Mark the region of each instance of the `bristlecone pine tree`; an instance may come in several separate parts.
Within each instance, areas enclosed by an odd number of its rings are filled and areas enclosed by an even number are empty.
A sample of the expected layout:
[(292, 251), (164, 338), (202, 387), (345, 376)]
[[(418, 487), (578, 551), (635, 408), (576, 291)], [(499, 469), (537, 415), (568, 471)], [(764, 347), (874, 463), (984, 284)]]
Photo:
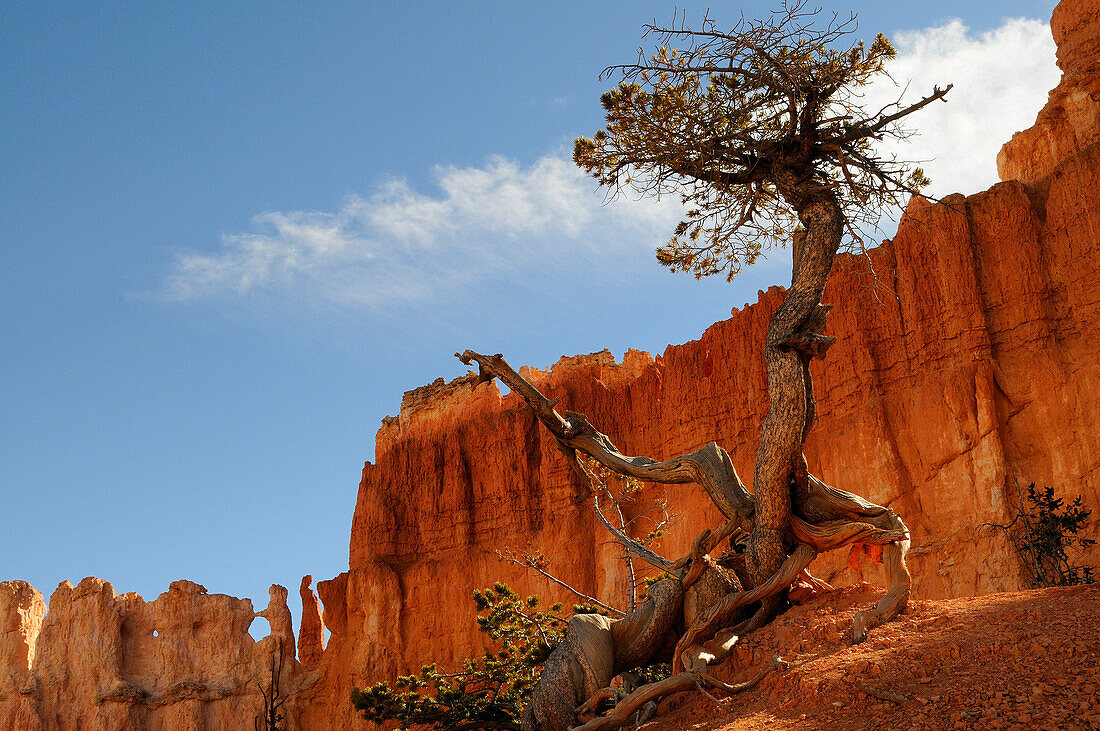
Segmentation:
[[(910, 538), (904, 522), (890, 510), (825, 484), (809, 473), (802, 449), (815, 415), (809, 362), (824, 355), (834, 339), (824, 334), (828, 310), (820, 301), (836, 254), (846, 239), (862, 245), (861, 230), (928, 183), (921, 170), (875, 153), (874, 141), (906, 135), (901, 120), (945, 96), (950, 85), (908, 105), (899, 102), (877, 111), (861, 108), (862, 92), (896, 53), (885, 37), (853, 42), (854, 18), (823, 20), (795, 0), (761, 21), (741, 20), (728, 32), (706, 17), (698, 28), (647, 26), (646, 36), (657, 40), (653, 55), (605, 71), (621, 81), (602, 97), (608, 124), (593, 137), (576, 140), (574, 161), (610, 190), (679, 195), (687, 213), (657, 257), (662, 264), (700, 277), (724, 272), (731, 278), (770, 245), (792, 242), (793, 281), (769, 325), (765, 345), (769, 409), (761, 431), (751, 493), (745, 488), (725, 450), (713, 442), (692, 453), (664, 461), (624, 455), (581, 414), (560, 411), (499, 356), (466, 351), (458, 356), (466, 364), (478, 363), (480, 379), (498, 378), (525, 399), (585, 480), (589, 478), (577, 453), (587, 455), (612, 472), (649, 482), (699, 484), (725, 516), (725, 524), (698, 536), (689, 555), (672, 562), (618, 534), (628, 551), (672, 575), (650, 587), (647, 601), (621, 619), (590, 615), (572, 618), (565, 638), (549, 657), (526, 710), (524, 729), (612, 729), (625, 725), (644, 705), (667, 694), (707, 685), (732, 692), (742, 689), (721, 682), (708, 672), (708, 664), (724, 657), (737, 637), (771, 619), (785, 604), (785, 591), (818, 553), (857, 543), (882, 546), (889, 587), (879, 604), (854, 616), (853, 639), (860, 642), (871, 628), (904, 609), (911, 582), (905, 560)], [(618, 673), (664, 658), (672, 659), (673, 676), (637, 689), (607, 711), (610, 682)], [(747, 537), (747, 550), (710, 557), (724, 540)], [(680, 637), (670, 655), (665, 639), (671, 630)]]

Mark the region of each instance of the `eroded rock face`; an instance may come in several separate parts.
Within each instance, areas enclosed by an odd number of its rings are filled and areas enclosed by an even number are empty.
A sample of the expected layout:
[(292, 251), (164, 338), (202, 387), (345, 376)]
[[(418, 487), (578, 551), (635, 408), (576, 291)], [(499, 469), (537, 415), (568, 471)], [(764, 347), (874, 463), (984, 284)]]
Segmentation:
[[(864, 256), (839, 259), (824, 300), (835, 304), (828, 326), (837, 343), (814, 368), (819, 417), (806, 449), (811, 469), (826, 481), (895, 508), (913, 530), (914, 597), (950, 597), (1022, 588), (1020, 564), (1003, 537), (980, 526), (1006, 520), (1016, 503), (1016, 485), (1034, 481), (1083, 495), (1089, 506), (1100, 506), (1100, 334), (1100, 136), (1095, 118), (1100, 0), (1072, 0), (1057, 7), (1052, 22), (1064, 76), (1034, 128), (1014, 136), (998, 160), (1004, 183), (970, 197), (955, 196), (942, 205), (913, 202), (894, 239)], [(519, 398), (464, 376), (448, 384), (441, 380), (406, 394), (399, 416), (385, 419), (377, 437), (376, 464), (365, 464), (353, 521), (348, 572), (317, 584), (323, 614), (306, 576), (300, 588), (304, 612), (296, 662), (285, 589), (274, 585), (264, 616), (272, 625), (271, 636), (255, 643), (247, 631), (256, 614), (250, 601), (209, 594), (197, 583), (181, 581), (150, 603), (94, 578), (57, 587), (47, 613), (40, 594), (24, 582), (0, 582), (0, 729), (251, 729), (280, 639), (286, 656), (281, 681), (290, 728), (309, 730), (358, 725), (348, 699), (350, 689), (415, 669), (427, 658), (444, 662), (479, 653), (483, 645), (472, 619), (471, 591), (501, 579), (522, 592), (558, 596), (560, 590), (494, 555), (500, 548), (538, 548), (551, 560), (551, 570), (584, 591), (622, 604), (629, 577), (562, 455)], [(549, 371), (521, 370), (564, 408), (584, 412), (626, 452), (668, 458), (715, 440), (727, 448), (743, 478), (749, 478), (767, 404), (762, 347), (767, 324), (784, 293), (774, 287), (691, 342), (669, 348), (659, 357), (632, 350), (618, 364), (609, 352), (563, 359)], [(717, 525), (721, 517), (700, 489), (648, 487), (632, 510), (639, 512), (665, 493), (680, 516), (659, 549), (678, 557), (702, 528)], [(816, 561), (814, 572), (839, 585), (882, 580), (879, 568), (865, 561), (850, 569), (842, 551)]]
[(0, 581), (0, 728), (36, 728), (37, 719), (31, 699), (22, 691), (31, 686), (31, 669), (33, 665), (37, 640), (47, 608), (40, 593), (26, 581)]
[(1047, 105), (1041, 110), (1033, 127), (1018, 133), (1002, 148), (997, 158), (998, 170), (1001, 180), (1018, 180), (1035, 186), (1053, 173), (1059, 163), (1100, 140), (1100, 35), (1095, 31), (1100, 25), (1100, 0), (1075, 0), (1060, 3), (1052, 13), (1051, 28), (1058, 48), (1057, 61), (1063, 73), (1060, 83), (1050, 94)]
[(311, 669), (317, 666), (321, 659), (324, 647), (323, 623), (320, 604), (311, 587), (313, 576), (307, 575), (302, 580), (300, 587), (300, 595), (302, 606), (301, 620), (297, 645), (298, 649), (298, 660), (306, 669)]
[[(97, 730), (138, 729), (249, 729), (262, 704), (259, 687), (269, 688), (271, 654), (278, 651), (277, 635), (255, 642), (248, 632), (255, 614), (250, 600), (208, 593), (202, 585), (183, 580), (172, 583), (168, 591), (149, 603), (134, 593), (116, 595), (110, 583), (90, 576), (75, 586), (66, 581), (51, 596), (48, 614), (39, 593), (23, 581), (0, 583), (0, 722), (1, 729)], [(290, 631), (290, 655), (281, 679), (284, 693), (297, 694), (317, 678), (300, 670), (293, 658), (293, 637), (283, 587), (272, 587), (272, 600), (264, 613), (286, 623), (272, 634)]]

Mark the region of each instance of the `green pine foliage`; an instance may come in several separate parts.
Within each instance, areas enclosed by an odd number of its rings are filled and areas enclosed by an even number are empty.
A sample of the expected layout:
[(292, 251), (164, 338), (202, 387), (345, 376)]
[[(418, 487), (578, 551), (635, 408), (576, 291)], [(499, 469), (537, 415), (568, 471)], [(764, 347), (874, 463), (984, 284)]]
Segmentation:
[(1022, 523), (1022, 530), (1013, 535), (1013, 540), (1029, 567), (1035, 586), (1061, 586), (1094, 583), (1093, 568), (1086, 566), (1078, 566), (1073, 563), (1067, 549), (1083, 549), (1095, 544), (1095, 540), (1079, 535), (1091, 511), (1083, 509), (1080, 495), (1068, 503), (1062, 498), (1056, 498), (1053, 487), (1036, 488), (1036, 483), (1030, 483), (1026, 492), (1027, 507), (1021, 509), (1018, 517)]
[(1079, 535), (1092, 511), (1083, 509), (1080, 495), (1069, 503), (1063, 498), (1056, 498), (1054, 487), (1037, 488), (1033, 481), (1026, 489), (1026, 495), (1017, 487), (1020, 498), (1020, 506), (1016, 515), (1008, 525), (986, 524), (982, 526), (1005, 530), (1009, 539), (1022, 558), (1035, 588), (1093, 583), (1095, 579), (1093, 567), (1076, 565), (1071, 555), (1096, 544), (1095, 540)]
[(636, 683), (635, 687), (640, 687), (644, 685), (655, 683), (665, 679), (671, 676), (671, 665), (668, 663), (655, 663), (635, 669), (632, 673), (636, 679)]
[(423, 666), (420, 674), (398, 677), (393, 686), (385, 682), (352, 691), (351, 700), (364, 719), (372, 721), (397, 721), (400, 729), (421, 725), (442, 729), (519, 729), (523, 708), (538, 679), (542, 664), (564, 635), (566, 619), (559, 614), (562, 609), (560, 602), (542, 611), (537, 595), (523, 598), (503, 583), (497, 582), (492, 588), (473, 592), (479, 629), (500, 646), (496, 651), (487, 649), (481, 658), (464, 660), (458, 671), (442, 672), (435, 663)]

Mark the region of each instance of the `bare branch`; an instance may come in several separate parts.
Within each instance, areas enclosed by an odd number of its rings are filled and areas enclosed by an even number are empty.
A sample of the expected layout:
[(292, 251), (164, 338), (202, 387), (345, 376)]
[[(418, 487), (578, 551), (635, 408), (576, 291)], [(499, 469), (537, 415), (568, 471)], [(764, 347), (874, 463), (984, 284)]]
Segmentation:
[(548, 572), (545, 568), (548, 560), (540, 553), (532, 554), (526, 551), (522, 551), (518, 555), (512, 551), (502, 551), (498, 550), (494, 552), (500, 560), (531, 569), (556, 584), (566, 589), (585, 601), (613, 613), (625, 616), (626, 612), (603, 602), (578, 590), (571, 585)]
[[(741, 521), (748, 527), (754, 510), (754, 500), (739, 478), (727, 453), (713, 441), (695, 452), (665, 461), (657, 461), (646, 456), (624, 456), (606, 436), (595, 429), (582, 414), (567, 411), (564, 417), (556, 411), (549, 399), (507, 364), (501, 355), (488, 356), (467, 350), (456, 356), (466, 365), (476, 361), (486, 378), (497, 377), (529, 404), (538, 418), (558, 440), (563, 449), (578, 451), (588, 455), (613, 472), (646, 481), (667, 484), (697, 483), (703, 487), (721, 512), (730, 520)], [(580, 469), (574, 456), (574, 467)]]
[[(946, 102), (945, 95), (953, 88), (953, 84), (949, 84), (942, 89), (937, 86), (934, 87), (933, 93), (916, 103), (897, 112), (880, 118), (872, 122), (869, 127), (870, 131), (877, 132), (883, 129), (893, 122), (901, 119), (921, 109), (936, 100), (942, 100)], [(856, 139), (853, 137), (846, 136), (847, 140)]]
[(599, 504), (599, 496), (597, 492), (594, 496), (594, 507), (597, 518), (608, 532), (620, 543), (627, 554), (645, 561), (659, 570), (672, 572), (673, 568), (673, 562), (654, 552), (642, 544), (632, 539), (624, 532), (609, 522), (604, 515)]

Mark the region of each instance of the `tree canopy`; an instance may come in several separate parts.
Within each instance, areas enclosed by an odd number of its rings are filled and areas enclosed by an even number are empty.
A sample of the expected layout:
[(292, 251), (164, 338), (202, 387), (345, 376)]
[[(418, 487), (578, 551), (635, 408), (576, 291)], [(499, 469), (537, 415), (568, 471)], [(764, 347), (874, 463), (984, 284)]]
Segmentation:
[(707, 15), (699, 27), (646, 25), (646, 37), (656, 38), (657, 46), (650, 56), (640, 50), (637, 63), (608, 67), (603, 75), (622, 77), (618, 85), (601, 97), (608, 125), (592, 137), (575, 140), (574, 161), (610, 189), (679, 195), (688, 210), (670, 240), (656, 252), (660, 261), (674, 270), (690, 271), (699, 277), (725, 272), (730, 279), (745, 265), (752, 265), (767, 246), (790, 239), (797, 212), (815, 192), (828, 191), (838, 200), (852, 237), (862, 241), (862, 230), (875, 225), (884, 207), (898, 205), (929, 182), (921, 169), (877, 153), (874, 141), (908, 134), (900, 123), (906, 116), (946, 94), (951, 85), (907, 106), (898, 102), (876, 111), (861, 108), (866, 86), (884, 74), (886, 62), (895, 57), (895, 49), (881, 33), (869, 43), (848, 40), (855, 28), (855, 16), (841, 21), (835, 14), (824, 28), (817, 27), (817, 12), (805, 10), (805, 0), (787, 3), (764, 20), (740, 20), (729, 30), (721, 30)]

